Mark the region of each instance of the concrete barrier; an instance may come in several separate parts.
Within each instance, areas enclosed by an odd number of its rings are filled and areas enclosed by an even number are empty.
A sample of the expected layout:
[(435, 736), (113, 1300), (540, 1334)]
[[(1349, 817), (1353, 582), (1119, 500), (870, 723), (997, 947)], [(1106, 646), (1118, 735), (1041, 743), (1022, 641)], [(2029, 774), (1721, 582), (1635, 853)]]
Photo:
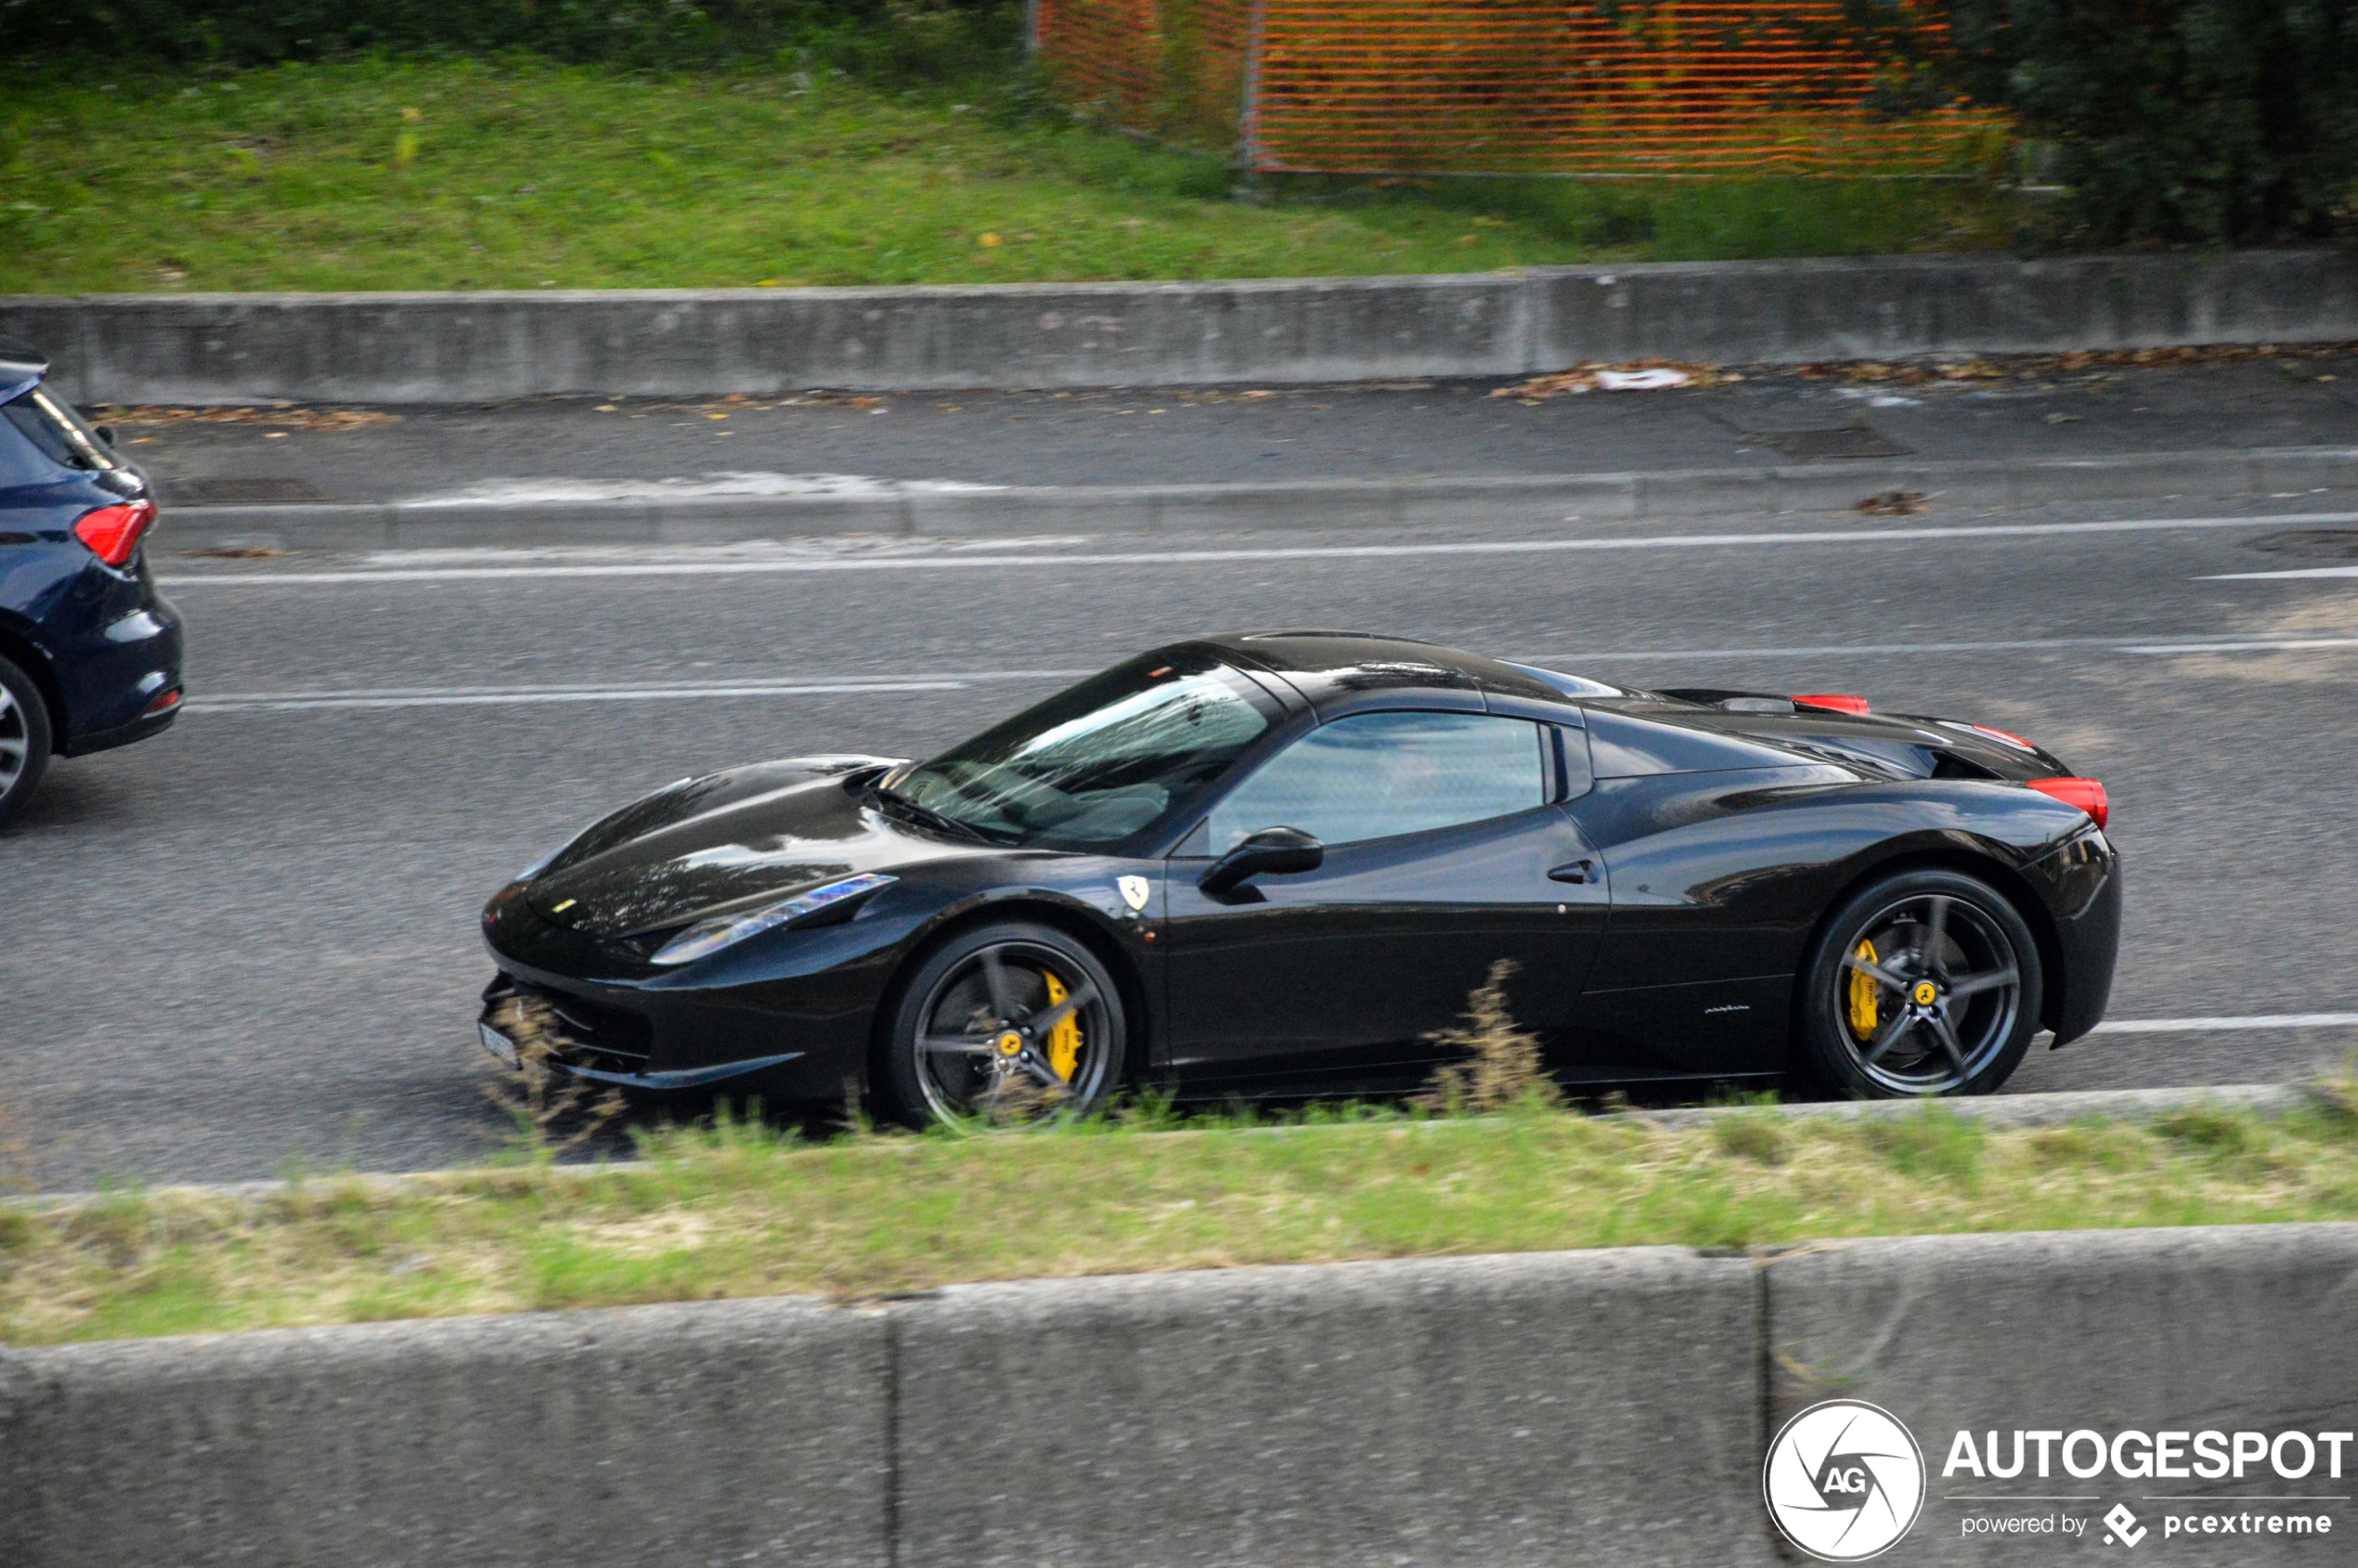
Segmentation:
[(470, 1568), (478, 1564), (807, 1563), (886, 1568), (888, 1495), (888, 1327), (881, 1318), (790, 1301), (717, 1303), (123, 1342), (0, 1356), (0, 1562), (15, 1568), (168, 1568), (224, 1562), (302, 1568)]
[(1511, 273), (1326, 279), (850, 289), (111, 296), (0, 296), (0, 329), (46, 348), (64, 393), (81, 402), (199, 403), (265, 399), (437, 403), (577, 393), (653, 396), (774, 393), (804, 388), (927, 389), (1345, 382), (1377, 377), (1519, 375), (1593, 359), (1660, 357), (1736, 363), (2207, 343), (2358, 340), (2358, 252), (2309, 249), (2226, 253), (2138, 253), (2023, 261), (1997, 254), (1535, 268)]
[[(1812, 1246), (1779, 1257), (1765, 1269), (1778, 1419), (1820, 1398), (1846, 1397), (1878, 1403), (1910, 1423), (1930, 1467), (1925, 1510), (1904, 1549), (1910, 1564), (2052, 1564), (2069, 1544), (2051, 1536), (1966, 1536), (1966, 1517), (2070, 1510), (2099, 1517), (2118, 1502), (2138, 1517), (2137, 1561), (2248, 1564), (2347, 1562), (2358, 1549), (2358, 1445), (2344, 1456), (2341, 1476), (2286, 1480), (2264, 1467), (2240, 1480), (2075, 1479), (2056, 1460), (2043, 1483), (2029, 1465), (2013, 1481), (1941, 1475), (1955, 1432), (2004, 1434), (2024, 1431), (2118, 1432), (2358, 1430), (2358, 1225), (2311, 1225), (1899, 1238)], [(2221, 1503), (2170, 1504), (2195, 1495), (2219, 1499), (2312, 1497), (2340, 1500), (2237, 1502), (2225, 1511), (2329, 1513), (2340, 1538), (2274, 1535), (2164, 1538), (2161, 1515), (2220, 1512)], [(1948, 1494), (2090, 1497), (2084, 1503), (1950, 1501)], [(2100, 1547), (2102, 1524), (2092, 1524), (2080, 1546)]]
[[(235, 1562), (305, 1566), (760, 1562), (928, 1568), (972, 1564), (1355, 1568), (1367, 1564), (1768, 1564), (1782, 1562), (1759, 1498), (1771, 1419), (1826, 1396), (1874, 1400), (1907, 1421), (1925, 1451), (1931, 1500), (1894, 1562), (2045, 1562), (2078, 1539), (1964, 1537), (1955, 1491), (2087, 1494), (2024, 1505), (2098, 1518), (2116, 1501), (2144, 1515), (2140, 1562), (2320, 1563), (2343, 1560), (2357, 1523), (2345, 1479), (2167, 1485), (2135, 1479), (1970, 1487), (1940, 1474), (1955, 1431), (2348, 1431), (2358, 1425), (2358, 1224), (1870, 1240), (1725, 1255), (1663, 1248), (960, 1287), (857, 1311), (794, 1302), (718, 1303), (0, 1352), (0, 1560), (13, 1568)], [(2331, 1514), (2343, 1537), (2163, 1538), (2157, 1491)]]
[(958, 1288), (902, 1312), (900, 1562), (1144, 1568), (1475, 1563), (1638, 1565), (1767, 1562), (1768, 1542), (1758, 1507), (1757, 1284), (1750, 1263), (1667, 1248)]

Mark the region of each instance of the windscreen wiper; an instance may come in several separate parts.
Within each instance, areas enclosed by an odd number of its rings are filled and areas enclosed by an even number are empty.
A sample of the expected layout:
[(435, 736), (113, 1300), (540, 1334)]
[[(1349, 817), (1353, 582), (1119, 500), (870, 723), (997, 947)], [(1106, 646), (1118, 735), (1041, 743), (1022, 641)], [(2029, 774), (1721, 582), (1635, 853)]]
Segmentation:
[(996, 842), (972, 825), (924, 804), (898, 789), (879, 784), (870, 785), (870, 793), (875, 797), (899, 806), (929, 825), (951, 832), (973, 842), (989, 845)]

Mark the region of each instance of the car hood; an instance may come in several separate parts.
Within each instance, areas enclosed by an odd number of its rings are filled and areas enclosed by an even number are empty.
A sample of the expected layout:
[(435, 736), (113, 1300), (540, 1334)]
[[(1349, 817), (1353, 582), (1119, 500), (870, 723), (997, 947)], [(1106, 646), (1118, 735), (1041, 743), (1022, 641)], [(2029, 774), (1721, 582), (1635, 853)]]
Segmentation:
[(861, 786), (893, 759), (866, 758), (812, 758), (761, 764), (685, 781), (633, 804), (584, 832), (532, 880), (525, 895), (537, 914), (556, 924), (602, 939), (632, 938), (669, 930), (704, 918), (744, 912), (857, 873), (896, 872), (919, 863), (990, 851), (889, 818), (864, 804)]

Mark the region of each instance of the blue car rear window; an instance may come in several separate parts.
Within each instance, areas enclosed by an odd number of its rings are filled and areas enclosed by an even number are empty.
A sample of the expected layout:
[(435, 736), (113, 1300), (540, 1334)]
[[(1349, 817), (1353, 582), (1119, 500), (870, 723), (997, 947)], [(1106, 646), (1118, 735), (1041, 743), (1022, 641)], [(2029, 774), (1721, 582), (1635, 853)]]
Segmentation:
[(28, 394), (0, 405), (0, 488), (54, 483), (65, 473), (82, 467), (67, 433), (58, 427)]

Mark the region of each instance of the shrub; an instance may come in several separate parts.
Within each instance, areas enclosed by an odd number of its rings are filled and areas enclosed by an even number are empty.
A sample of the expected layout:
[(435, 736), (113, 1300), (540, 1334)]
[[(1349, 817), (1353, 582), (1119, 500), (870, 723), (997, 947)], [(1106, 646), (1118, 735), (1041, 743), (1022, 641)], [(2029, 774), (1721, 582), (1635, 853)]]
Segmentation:
[(523, 50), (573, 62), (668, 68), (797, 54), (809, 62), (888, 78), (958, 76), (1011, 57), (1021, 32), (1019, 0), (232, 0), (205, 6), (175, 0), (7, 0), (0, 5), (0, 60), (99, 55), (188, 64), (249, 65), (341, 58), (368, 52), (473, 54)]
[[(1950, 52), (1939, 72), (1954, 90), (2015, 111), (2027, 136), (2054, 145), (2053, 179), (2072, 190), (2066, 217), (2069, 239), (2096, 244), (2144, 240), (2252, 241), (2326, 233), (2358, 185), (2358, 0), (1952, 0)], [(1902, 0), (1846, 0), (1855, 19), (1890, 13)]]

